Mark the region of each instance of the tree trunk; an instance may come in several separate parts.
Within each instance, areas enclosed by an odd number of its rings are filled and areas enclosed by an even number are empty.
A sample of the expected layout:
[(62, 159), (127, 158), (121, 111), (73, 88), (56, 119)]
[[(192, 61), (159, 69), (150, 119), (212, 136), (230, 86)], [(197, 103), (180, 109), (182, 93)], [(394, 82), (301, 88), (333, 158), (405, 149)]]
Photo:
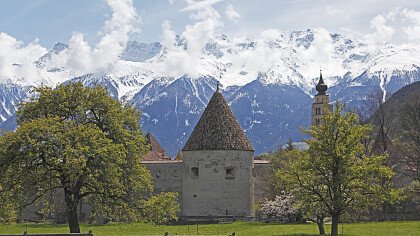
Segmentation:
[(331, 215), (332, 219), (331, 230), (331, 236), (338, 236), (338, 225), (339, 221), (340, 213), (336, 212)]
[(318, 226), (319, 230), (319, 234), (321, 235), (325, 235), (324, 221), (324, 217), (321, 216), (317, 216), (317, 218), (316, 222)]
[(66, 212), (66, 216), (68, 223), (70, 231), (70, 233), (80, 233), (80, 228), (78, 218), (78, 213), (77, 209), (79, 200), (72, 196), (71, 192), (70, 191), (65, 189), (64, 192), (65, 192)]
[(77, 204), (73, 204), (73, 206), (70, 206), (67, 210), (67, 218), (69, 226), (70, 232), (71, 233), (80, 233), (80, 228), (78, 218), (77, 208)]

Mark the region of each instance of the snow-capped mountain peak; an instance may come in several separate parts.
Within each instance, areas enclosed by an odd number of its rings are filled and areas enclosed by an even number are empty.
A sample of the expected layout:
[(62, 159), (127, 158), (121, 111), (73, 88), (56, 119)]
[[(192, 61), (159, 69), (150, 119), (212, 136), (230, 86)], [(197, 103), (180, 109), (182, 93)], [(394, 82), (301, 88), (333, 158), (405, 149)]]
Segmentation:
[[(170, 154), (175, 154), (184, 143), (216, 87), (217, 82), (221, 83), (222, 91), (239, 121), (258, 153), (272, 149), (292, 137), (296, 142), (302, 137), (298, 129), (309, 124), (310, 106), (315, 85), (318, 81), (320, 66), (325, 81), (328, 85), (331, 99), (345, 102), (354, 107), (360, 106), (370, 92), (381, 88), (386, 94), (391, 94), (403, 86), (420, 80), (420, 47), (416, 45), (396, 45), (388, 43), (371, 43), (328, 32), (322, 29), (309, 29), (287, 33), (276, 30), (269, 30), (254, 38), (230, 38), (225, 35), (213, 38), (207, 42), (200, 42), (200, 48), (183, 36), (174, 36), (174, 42), (168, 45), (159, 42), (145, 43), (130, 41), (124, 46), (117, 59), (110, 64), (85, 74), (78, 73), (59, 60), (62, 54), (69, 54), (71, 50), (67, 44), (58, 43), (34, 63), (37, 69), (36, 73), (25, 76), (8, 77), (0, 75), (0, 127), (15, 128), (14, 117), (19, 101), (26, 98), (31, 86), (47, 85), (52, 86), (71, 81), (79, 81), (88, 86), (93, 86), (99, 84), (107, 87), (111, 96), (134, 104), (143, 111), (142, 124), (144, 130), (153, 132), (167, 149)], [(18, 70), (27, 66), (17, 62), (13, 67)]]

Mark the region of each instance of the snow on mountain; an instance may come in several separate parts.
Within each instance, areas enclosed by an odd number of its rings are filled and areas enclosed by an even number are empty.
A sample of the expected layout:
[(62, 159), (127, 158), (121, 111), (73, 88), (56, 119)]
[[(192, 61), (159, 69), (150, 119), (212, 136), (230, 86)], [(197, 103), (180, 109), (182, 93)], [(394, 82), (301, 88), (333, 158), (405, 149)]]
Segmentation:
[[(184, 59), (182, 55), (174, 59), (170, 49), (157, 42), (153, 43), (141, 43), (134, 41), (129, 41), (120, 55), (120, 59), (110, 66), (93, 73), (99, 76), (106, 75), (116, 80), (119, 98), (140, 88), (155, 78), (168, 77), (181, 77), (185, 75), (197, 78), (207, 76), (217, 78), (224, 87), (233, 86), (242, 86), (253, 81), (262, 73), (266, 75), (262, 82), (269, 84), (283, 84), (296, 85), (309, 94), (318, 76), (319, 66), (323, 68), (325, 81), (331, 86), (342, 82), (345, 75), (347, 79), (354, 79), (366, 71), (371, 75), (386, 74), (391, 75), (394, 70), (404, 71), (415, 71), (420, 64), (419, 47), (410, 45), (395, 45), (387, 43), (379, 43), (374, 45), (358, 40), (350, 39), (338, 34), (331, 34), (325, 31), (308, 29), (304, 31), (295, 31), (287, 35), (283, 33), (270, 37), (262, 37), (254, 39), (230, 39), (224, 35), (216, 38), (205, 45), (198, 57), (193, 60), (191, 65), (178, 64), (195, 71), (181, 71), (177, 74), (171, 75), (164, 68), (171, 67), (174, 60), (180, 61)], [(78, 75), (64, 67), (49, 67), (48, 61), (68, 49), (68, 45), (58, 42), (50, 51), (35, 62), (40, 71), (38, 78), (26, 78), (18, 84), (35, 86), (42, 84), (53, 86), (70, 79), (85, 75)], [(178, 36), (176, 46), (180, 51), (187, 50), (189, 46), (186, 40)], [(93, 76), (87, 76), (93, 80)]]
[(199, 79), (184, 76), (178, 79), (168, 78), (160, 78), (154, 80), (142, 88), (138, 93), (134, 95), (132, 100), (133, 104), (139, 108), (142, 112), (141, 124), (143, 129), (148, 131), (152, 131), (155, 136), (159, 137), (160, 142), (163, 143), (166, 150), (170, 155), (174, 155), (183, 147), (209, 100), (215, 91), (217, 80), (212, 77), (204, 77)]
[[(363, 105), (366, 96), (374, 90), (380, 89), (390, 95), (403, 86), (420, 80), (420, 47), (416, 45), (396, 45), (388, 43), (371, 43), (337, 34), (332, 34), (322, 29), (309, 29), (302, 31), (295, 31), (288, 34), (273, 30), (266, 31), (254, 39), (232, 38), (222, 35), (209, 41), (202, 49), (194, 52), (194, 46), (181, 36), (177, 36), (174, 44), (128, 42), (116, 61), (111, 64), (87, 74), (78, 74), (60, 63), (60, 55), (70, 50), (68, 45), (59, 43), (33, 64), (39, 69), (33, 76), (10, 78), (0, 77), (0, 126), (13, 127), (14, 115), (20, 100), (29, 97), (28, 91), (31, 86), (47, 85), (52, 86), (71, 81), (79, 81), (88, 86), (101, 85), (106, 86), (113, 97), (130, 102), (142, 110), (143, 114), (141, 123), (144, 130), (153, 132), (170, 154), (174, 155), (184, 144), (219, 81), (223, 92), (239, 121), (258, 153), (273, 149), (292, 138), (297, 142), (303, 137), (298, 127), (308, 127), (310, 120), (310, 104), (321, 65), (324, 79), (328, 85), (331, 99), (346, 102), (355, 107)], [(15, 64), (17, 69), (23, 65)]]
[(69, 49), (68, 45), (63, 43), (56, 43), (52, 49), (51, 49), (44, 55), (35, 62), (38, 67), (40, 68), (45, 67), (49, 60), (51, 60), (53, 55), (57, 55), (61, 52)]
[(0, 128), (7, 130), (12, 130), (16, 127), (15, 118), (16, 111), (19, 105), (22, 101), (27, 99), (29, 93), (30, 87), (23, 87), (19, 85), (14, 84), (9, 81), (7, 83), (5, 80), (1, 80), (0, 87)]
[(126, 46), (124, 50), (120, 55), (120, 59), (127, 61), (139, 62), (143, 62), (152, 58), (156, 56), (160, 53), (162, 49), (162, 45), (158, 42), (150, 43), (142, 43), (135, 41), (129, 41)]

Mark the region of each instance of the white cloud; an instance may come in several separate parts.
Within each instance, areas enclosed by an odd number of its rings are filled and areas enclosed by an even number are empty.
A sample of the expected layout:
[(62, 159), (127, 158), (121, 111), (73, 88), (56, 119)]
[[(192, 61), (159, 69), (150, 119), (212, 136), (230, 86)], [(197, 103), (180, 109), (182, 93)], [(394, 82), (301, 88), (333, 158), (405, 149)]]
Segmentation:
[[(168, 0), (172, 4), (186, 4), (181, 12), (190, 16), (190, 21), (181, 32), (176, 32), (172, 29), (178, 29), (177, 24), (172, 28), (171, 23), (165, 20), (162, 24), (161, 42), (166, 50), (165, 54), (150, 67), (153, 73), (157, 75), (178, 77), (187, 74), (193, 77), (201, 76), (200, 72), (218, 77), (219, 70), (211, 71), (218, 66), (228, 68), (224, 73), (234, 79), (240, 75), (252, 81), (259, 72), (266, 72), (274, 68), (286, 71), (280, 76), (296, 76), (291, 72), (285, 72), (291, 68), (286, 63), (291, 62), (302, 63), (297, 66), (301, 74), (306, 78), (312, 78), (322, 65), (326, 75), (338, 75), (344, 73), (342, 60), (334, 58), (335, 50), (330, 34), (324, 28), (317, 28), (313, 30), (314, 38), (309, 47), (301, 47), (294, 51), (288, 51), (288, 36), (278, 29), (274, 28), (263, 30), (251, 40), (237, 37), (224, 40), (218, 38), (224, 26), (221, 19), (237, 20), (241, 17), (231, 4), (221, 4), (218, 9), (216, 5), (224, 0), (206, 0), (202, 1), (184, 0)], [(53, 55), (49, 67), (63, 67), (70, 71), (72, 77), (92, 72), (109, 72), (113, 67), (131, 34), (140, 30), (136, 27), (140, 21), (133, 4), (133, 0), (106, 0), (112, 11), (112, 15), (104, 24), (99, 33), (100, 39), (98, 43), (90, 46), (83, 34), (75, 32), (68, 43), (69, 48), (58, 55)], [(43, 78), (42, 72), (32, 63), (48, 51), (35, 41), (26, 46), (8, 34), (0, 33), (0, 77), (7, 77), (17, 80), (23, 78)], [(373, 33), (365, 35), (360, 35), (352, 29), (345, 28), (341, 30), (360, 38), (365, 37), (369, 42), (388, 41), (393, 38), (403, 36), (410, 42), (420, 42), (420, 11), (406, 9), (397, 9), (376, 16), (369, 22)], [(224, 56), (216, 60), (202, 51), (208, 42), (215, 42), (222, 48)], [(325, 12), (329, 15), (346, 17), (343, 10), (327, 6)], [(251, 41), (254, 45), (245, 49), (237, 44)], [(234, 52), (223, 51), (227, 47)], [(221, 13), (226, 14), (226, 18), (221, 18)], [(289, 57), (295, 57), (300, 59), (293, 60)]]
[[(133, 4), (132, 0), (106, 0), (112, 11), (112, 17), (107, 20), (99, 33), (101, 37), (98, 43), (92, 48), (85, 39), (83, 34), (75, 32), (68, 43), (69, 49), (63, 51), (59, 54), (52, 55), (51, 60), (46, 62), (48, 67), (63, 67), (69, 70), (70, 76), (76, 76), (100, 70), (108, 70), (117, 59), (119, 55), (124, 48), (124, 44), (128, 41), (130, 34), (138, 31), (137, 25), (140, 19), (137, 14)], [(42, 75), (44, 72), (37, 68), (35, 62), (48, 51), (48, 50), (39, 45), (37, 41), (25, 46), (18, 40), (5, 33), (0, 33), (0, 77), (6, 77), (14, 80), (15, 82), (23, 84), (39, 85), (41, 83), (51, 83), (61, 78), (48, 78)], [(48, 79), (45, 81), (41, 78)]]
[(279, 29), (271, 28), (270, 29), (264, 30), (260, 33), (260, 39), (266, 42), (273, 41), (283, 38), (284, 36), (283, 31), (282, 33)]
[(303, 58), (305, 62), (302, 69), (302, 72), (307, 72), (304, 76), (309, 78), (313, 76), (313, 72), (319, 70), (321, 66), (325, 72), (326, 76), (336, 75), (340, 75), (346, 72), (345, 71), (342, 66), (342, 60), (340, 59), (334, 58), (335, 50), (332, 39), (330, 33), (326, 29), (322, 28), (317, 28), (313, 30), (314, 32), (314, 39), (308, 48), (301, 47), (299, 51), (299, 57)]
[(129, 35), (140, 30), (136, 26), (140, 19), (133, 5), (132, 0), (107, 0), (107, 2), (112, 11), (112, 16), (105, 23), (99, 34), (101, 35), (101, 39), (93, 48), (85, 41), (84, 36), (80, 33), (74, 33), (69, 42), (69, 50), (53, 56), (51, 62), (51, 66), (57, 67), (62, 66), (69, 69), (77, 75), (79, 75), (100, 70), (107, 70), (117, 60), (119, 55), (124, 48), (124, 44), (128, 41)]
[(198, 2), (191, 0), (185, 0), (186, 4), (187, 2), (187, 7), (184, 8), (180, 11), (197, 11), (208, 8), (217, 3), (224, 1), (225, 0), (210, 0), (196, 1)]
[(196, 64), (198, 63), (198, 60), (194, 60), (193, 55), (188, 53), (182, 46), (177, 45), (177, 41), (176, 32), (172, 31), (171, 26), (169, 21), (165, 20), (162, 24), (163, 31), (161, 41), (163, 45), (167, 51), (165, 61), (164, 63), (159, 63), (159, 62), (154, 65), (154, 68), (159, 75), (166, 76), (177, 77), (186, 74), (190, 74), (194, 75), (198, 73)]
[[(290, 71), (290, 67), (286, 65), (283, 59), (289, 57), (297, 57), (305, 59), (303, 64), (299, 66), (303, 76), (307, 78), (312, 78), (314, 71), (318, 71), (320, 66), (324, 67), (328, 75), (345, 73), (342, 67), (342, 60), (332, 57), (335, 55), (333, 42), (328, 31), (322, 28), (318, 28), (314, 30), (314, 39), (309, 48), (300, 48), (295, 52), (280, 48), (288, 47), (287, 43), (288, 39), (280, 30), (272, 28), (266, 30), (262, 30), (260, 34), (252, 40), (254, 46), (244, 49), (236, 45), (248, 41), (243, 38), (233, 38), (228, 42), (224, 41), (222, 42), (217, 39), (217, 30), (223, 27), (219, 13), (208, 1), (205, 2), (209, 4), (203, 4), (199, 7), (193, 3), (194, 7), (187, 9), (196, 9), (190, 14), (191, 19), (195, 22), (186, 26), (184, 31), (180, 33), (180, 37), (185, 45), (177, 46), (176, 38), (176, 34), (171, 28), (169, 21), (164, 21), (162, 25), (162, 42), (167, 51), (165, 58), (165, 63), (157, 63), (155, 66), (157, 73), (166, 76), (178, 77), (187, 74), (193, 77), (197, 77), (201, 75), (200, 73), (209, 73), (218, 78), (219, 74), (212, 74), (212, 69), (216, 66), (209, 63), (203, 53), (203, 49), (208, 42), (217, 41), (222, 47), (224, 45), (236, 51), (231, 53), (227, 53), (215, 63), (220, 63), (223, 65), (229, 65), (225, 75), (233, 80), (237, 79), (238, 73), (245, 71), (247, 74), (242, 76), (248, 81), (252, 81), (260, 72), (264, 73), (276, 68), (279, 68), (285, 72), (282, 76), (289, 78), (279, 78), (285, 81), (291, 77), (296, 80), (295, 71)], [(277, 47), (272, 45), (277, 43)]]
[(372, 29), (375, 29), (375, 32), (365, 37), (371, 41), (389, 41), (393, 38), (397, 37), (401, 41), (404, 43), (415, 43), (420, 42), (420, 11), (409, 9), (405, 9), (397, 8), (392, 10), (387, 13), (378, 15), (373, 18), (370, 23)]
[(403, 27), (404, 32), (407, 36), (408, 40), (412, 42), (420, 42), (420, 11), (411, 10), (407, 9), (403, 9), (400, 14), (405, 17), (407, 19), (413, 24), (408, 26)]
[(40, 73), (34, 62), (36, 60), (47, 52), (47, 50), (38, 44), (37, 40), (36, 40), (25, 47), (22, 42), (5, 33), (0, 33), (0, 80), (5, 78), (14, 80), (14, 82), (19, 83), (24, 83), (26, 78), (34, 77), (35, 78), (39, 77)]
[(187, 7), (181, 10), (184, 11), (191, 12), (190, 17), (194, 22), (194, 23), (187, 25), (184, 30), (180, 35), (180, 37), (185, 43), (185, 45), (177, 45), (176, 38), (176, 33), (171, 28), (170, 22), (166, 20), (162, 24), (162, 38), (163, 44), (167, 50), (166, 61), (163, 65), (159, 64), (155, 65), (157, 71), (162, 75), (179, 76), (186, 74), (188, 74), (193, 77), (196, 77), (200, 75), (201, 67), (200, 60), (203, 47), (209, 42), (215, 39), (217, 29), (222, 27), (223, 25), (220, 19), (220, 13), (212, 6), (221, 0), (209, 0), (197, 2), (189, 0), (186, 0)]
[(393, 27), (387, 25), (387, 19), (382, 15), (376, 15), (370, 22), (370, 27), (375, 30), (375, 32), (371, 34), (366, 35), (365, 38), (369, 41), (373, 42), (382, 41), (389, 41), (392, 37), (395, 31)]
[(237, 20), (241, 18), (241, 16), (234, 8), (232, 4), (228, 5), (225, 12), (228, 19), (236, 22)]
[(338, 17), (336, 16), (341, 17), (342, 17), (346, 19), (350, 19), (350, 16), (347, 14), (341, 9), (334, 8), (330, 6), (327, 6), (326, 8), (327, 14), (333, 16)]

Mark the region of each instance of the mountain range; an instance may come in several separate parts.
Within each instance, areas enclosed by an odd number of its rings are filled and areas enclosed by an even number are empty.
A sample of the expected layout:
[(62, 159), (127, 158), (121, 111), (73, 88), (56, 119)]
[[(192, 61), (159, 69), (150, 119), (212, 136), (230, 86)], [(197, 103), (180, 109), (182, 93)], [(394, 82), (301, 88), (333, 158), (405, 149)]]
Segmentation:
[[(111, 96), (134, 105), (142, 111), (141, 125), (143, 130), (152, 132), (169, 154), (173, 156), (183, 147), (216, 87), (220, 82), (222, 92), (256, 151), (256, 154), (273, 150), (285, 143), (291, 138), (296, 142), (305, 137), (300, 133), (300, 128), (308, 128), (310, 123), (310, 111), (313, 98), (315, 85), (319, 77), (319, 66), (323, 66), (323, 76), (329, 87), (330, 100), (344, 102), (351, 108), (363, 106), (364, 102), (373, 91), (381, 89), (384, 93), (384, 99), (404, 86), (420, 80), (420, 45), (396, 45), (389, 43), (375, 43), (354, 39), (338, 34), (309, 30), (274, 34), (256, 39), (229, 39), (225, 34), (206, 42), (196, 51), (197, 46), (178, 35), (174, 44), (166, 45), (160, 42), (144, 43), (133, 41), (128, 42), (116, 61), (106, 67), (88, 73), (78, 74), (65, 66), (58, 64), (60, 56), (70, 50), (69, 46), (59, 42), (47, 53), (34, 62), (38, 71), (37, 76), (21, 78), (0, 77), (0, 128), (12, 130), (16, 127), (15, 114), (20, 102), (34, 95), (30, 93), (32, 87), (42, 85), (54, 86), (58, 84), (79, 81), (88, 86), (99, 84), (107, 87)], [(12, 66), (20, 66), (18, 62)]]

